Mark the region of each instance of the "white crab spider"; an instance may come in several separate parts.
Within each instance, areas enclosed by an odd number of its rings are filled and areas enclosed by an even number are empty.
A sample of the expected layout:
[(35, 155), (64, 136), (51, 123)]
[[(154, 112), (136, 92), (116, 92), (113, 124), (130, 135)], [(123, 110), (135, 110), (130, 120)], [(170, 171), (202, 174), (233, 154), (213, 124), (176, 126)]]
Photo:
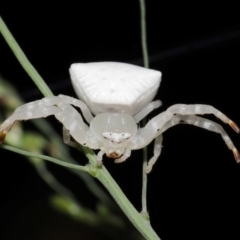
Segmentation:
[[(161, 78), (161, 72), (136, 66), (130, 64), (113, 62), (98, 62), (96, 63), (84, 63), (72, 64), (70, 68), (70, 73), (73, 86), (80, 100), (63, 95), (47, 97), (37, 101), (31, 102), (17, 108), (11, 116), (3, 122), (0, 128), (0, 141), (2, 142), (16, 120), (25, 120), (46, 117), (53, 114), (63, 125), (63, 136), (64, 142), (72, 146), (76, 146), (76, 143), (70, 140), (70, 135), (79, 143), (92, 149), (100, 149), (97, 155), (98, 166), (102, 164), (102, 158), (105, 153), (110, 158), (115, 158), (115, 163), (119, 163), (125, 161), (130, 155), (132, 150), (140, 149), (146, 146), (155, 138), (154, 153), (153, 157), (149, 160), (146, 172), (149, 173), (161, 152), (162, 140), (162, 133), (171, 127), (182, 122), (200, 127), (220, 134), (230, 150), (232, 150), (236, 161), (240, 163), (240, 155), (229, 137), (223, 128), (218, 124), (207, 119), (196, 116), (195, 114), (213, 114), (224, 122), (229, 124), (238, 134), (240, 131), (236, 124), (223, 114), (212, 106), (199, 104), (193, 105), (177, 104), (172, 106), (152, 119), (142, 128), (137, 128), (137, 123), (153, 110), (162, 105), (159, 100), (151, 102), (156, 94), (160, 84)], [(76, 109), (70, 105), (80, 108), (82, 114), (85, 120), (88, 124), (84, 122), (82, 117)]]

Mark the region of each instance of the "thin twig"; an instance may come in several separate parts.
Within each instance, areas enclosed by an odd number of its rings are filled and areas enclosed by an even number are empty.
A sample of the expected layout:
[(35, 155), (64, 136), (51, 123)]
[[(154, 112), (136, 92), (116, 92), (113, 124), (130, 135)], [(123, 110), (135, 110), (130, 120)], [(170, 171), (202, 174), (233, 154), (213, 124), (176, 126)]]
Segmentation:
[(141, 17), (140, 15), (141, 23), (141, 34), (142, 50), (143, 54), (144, 66), (145, 68), (149, 68), (148, 49), (147, 51), (147, 41), (146, 24), (146, 16), (145, 5), (145, 1), (143, 0), (139, 0), (140, 2), (140, 11)]
[(68, 163), (64, 161), (58, 159), (43, 155), (39, 154), (33, 153), (16, 148), (11, 146), (5, 145), (1, 145), (1, 148), (23, 155), (34, 158), (37, 158), (51, 162), (56, 164), (62, 166), (69, 168), (75, 169), (87, 172), (89, 171), (89, 168), (86, 166), (82, 166), (74, 164)]
[[(142, 49), (144, 62), (144, 66), (145, 68), (149, 68), (149, 64), (147, 46), (146, 27), (146, 22), (145, 5), (145, 1), (143, 0), (139, 0), (140, 2), (140, 10), (141, 16), (140, 14), (141, 24), (141, 33)], [(142, 210), (141, 212), (143, 216), (147, 219), (149, 219), (149, 216), (147, 210), (147, 176), (146, 172), (147, 162), (147, 147), (144, 147), (143, 152), (143, 160), (142, 179)], [(145, 118), (142, 122), (142, 123), (145, 127), (146, 121), (146, 119)]]

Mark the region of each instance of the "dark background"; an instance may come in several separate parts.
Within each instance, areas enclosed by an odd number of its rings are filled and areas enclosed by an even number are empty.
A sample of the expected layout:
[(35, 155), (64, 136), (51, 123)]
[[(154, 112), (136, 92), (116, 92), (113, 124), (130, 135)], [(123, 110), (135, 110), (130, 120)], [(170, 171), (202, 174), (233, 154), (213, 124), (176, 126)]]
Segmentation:
[[(163, 106), (150, 115), (149, 119), (173, 104), (178, 103), (200, 103), (213, 105), (240, 125), (239, 101), (240, 5), (230, 1), (212, 1), (207, 4), (196, 2), (189, 4), (181, 2), (176, 4), (171, 1), (147, 1), (147, 35), (150, 60), (150, 67), (161, 71), (163, 75), (161, 86), (156, 99), (163, 100)], [(165, 133), (162, 154), (149, 177), (148, 205), (153, 228), (163, 240), (196, 239), (240, 239), (239, 200), (240, 167), (236, 164), (232, 155), (219, 135), (191, 126), (179, 125)], [(71, 63), (99, 61), (113, 61), (142, 64), (139, 5), (138, 1), (85, 1), (56, 3), (39, 1), (29, 3), (0, 0), (0, 14), (27, 56), (56, 95), (63, 94), (75, 96), (70, 83), (68, 70)], [(25, 159), (4, 150), (0, 150), (1, 172), (0, 178), (1, 190), (0, 208), (1, 228), (0, 239), (99, 239), (89, 228), (83, 229), (70, 219), (54, 212), (48, 205), (48, 196), (53, 192), (37, 175), (34, 169)], [(136, 151), (124, 164), (116, 165), (110, 160), (105, 159), (105, 165), (136, 208), (141, 210), (141, 151)], [(43, 97), (40, 92), (18, 63), (4, 40), (0, 36), (0, 74), (14, 84), (27, 103)], [(66, 185), (78, 191), (80, 197), (86, 206), (92, 207), (87, 190), (81, 196), (81, 188), (83, 184), (76, 181), (60, 166), (49, 166)], [(235, 134), (228, 126), (224, 127), (240, 150), (239, 135)]]

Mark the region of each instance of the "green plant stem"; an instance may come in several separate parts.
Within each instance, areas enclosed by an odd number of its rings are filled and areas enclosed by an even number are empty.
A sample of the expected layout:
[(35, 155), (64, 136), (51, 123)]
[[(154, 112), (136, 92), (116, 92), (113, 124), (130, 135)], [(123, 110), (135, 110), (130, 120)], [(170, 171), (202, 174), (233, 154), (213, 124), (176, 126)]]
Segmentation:
[(146, 25), (145, 1), (143, 0), (139, 0), (140, 4), (140, 12), (141, 28), (141, 34), (142, 50), (143, 54), (144, 66), (145, 68), (149, 68), (149, 61), (147, 47), (147, 42)]
[[(142, 208), (141, 212), (143, 215), (144, 216), (149, 219), (149, 217), (147, 209), (147, 176), (146, 172), (147, 162), (147, 148), (146, 146), (143, 150), (143, 160), (142, 177)], [(145, 118), (143, 122), (145, 123)]]
[(87, 172), (89, 171), (88, 167), (84, 166), (82, 166), (65, 162), (66, 161), (58, 160), (58, 159), (43, 155), (29, 152), (27, 151), (21, 150), (17, 148), (10, 146), (6, 145), (2, 145), (1, 148), (23, 155), (34, 158), (37, 158), (51, 162), (56, 164), (62, 166), (69, 168), (75, 169)]
[[(145, 1), (143, 0), (139, 0), (140, 6), (140, 10), (141, 28), (141, 32), (142, 50), (144, 63), (144, 67), (147, 68), (149, 68), (149, 63), (147, 47), (146, 27), (146, 22), (145, 5)], [(147, 176), (146, 171), (148, 154), (147, 153), (147, 147), (144, 147), (143, 152), (143, 159), (142, 178), (142, 210), (141, 212), (143, 216), (147, 219), (149, 219), (149, 216), (147, 210)], [(146, 124), (146, 119), (143, 119), (142, 123), (144, 127)]]
[(45, 97), (50, 96), (54, 95), (53, 94), (42, 78), (36, 70), (29, 61), (24, 53), (18, 44), (9, 30), (0, 15), (0, 31), (7, 43), (22, 66), (30, 77), (34, 82)]

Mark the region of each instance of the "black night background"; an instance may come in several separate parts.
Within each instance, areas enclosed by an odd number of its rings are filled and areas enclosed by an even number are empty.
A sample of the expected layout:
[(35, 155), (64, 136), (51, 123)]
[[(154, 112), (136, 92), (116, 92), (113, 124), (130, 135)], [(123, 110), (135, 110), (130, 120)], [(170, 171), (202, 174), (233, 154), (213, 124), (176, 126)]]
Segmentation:
[[(163, 106), (147, 116), (149, 119), (176, 103), (194, 104), (199, 103), (212, 105), (224, 113), (240, 126), (240, 108), (239, 93), (240, 73), (239, 69), (240, 41), (240, 4), (233, 1), (211, 1), (207, 3), (193, 1), (192, 3), (165, 1), (146, 1), (147, 27), (147, 38), (150, 61), (150, 68), (161, 71), (163, 75), (161, 85), (156, 98), (162, 100)], [(240, 199), (240, 166), (235, 162), (232, 152), (228, 150), (220, 135), (188, 125), (182, 124), (170, 129), (163, 134), (163, 147), (161, 155), (148, 178), (148, 207), (152, 226), (162, 240), (229, 239), (240, 239), (239, 203)], [(83, 62), (112, 61), (131, 63), (142, 66), (139, 1), (66, 1), (54, 3), (49, 1), (36, 1), (29, 3), (22, 1), (10, 1), (0, 0), (0, 14), (28, 58), (48, 84), (55, 95), (62, 94), (76, 97), (69, 78), (68, 69), (72, 63)], [(0, 202), (0, 240), (20, 240), (111, 239), (104, 235), (104, 231), (97, 230), (76, 221), (52, 208), (48, 198), (55, 192), (42, 181), (26, 158), (0, 148), (0, 185), (1, 189)], [(104, 164), (136, 209), (141, 211), (141, 184), (142, 150), (132, 152), (132, 156), (124, 163), (117, 165), (110, 159), (104, 158)], [(15, 58), (2, 36), (0, 36), (0, 75), (15, 86), (18, 92), (25, 102), (30, 102), (43, 97), (37, 88)], [(65, 169), (51, 163), (46, 164), (59, 181), (74, 192), (82, 205), (94, 211), (96, 207), (97, 200), (88, 190), (84, 183)], [(204, 116), (221, 124), (230, 136), (240, 151), (240, 136), (229, 127), (214, 117)], [(86, 160), (76, 149), (70, 149), (72, 155), (81, 164), (86, 164)], [(53, 116), (47, 119), (61, 135), (61, 125)], [(23, 128), (36, 131), (30, 121), (23, 123)], [(150, 159), (153, 147), (151, 143), (148, 154)]]

